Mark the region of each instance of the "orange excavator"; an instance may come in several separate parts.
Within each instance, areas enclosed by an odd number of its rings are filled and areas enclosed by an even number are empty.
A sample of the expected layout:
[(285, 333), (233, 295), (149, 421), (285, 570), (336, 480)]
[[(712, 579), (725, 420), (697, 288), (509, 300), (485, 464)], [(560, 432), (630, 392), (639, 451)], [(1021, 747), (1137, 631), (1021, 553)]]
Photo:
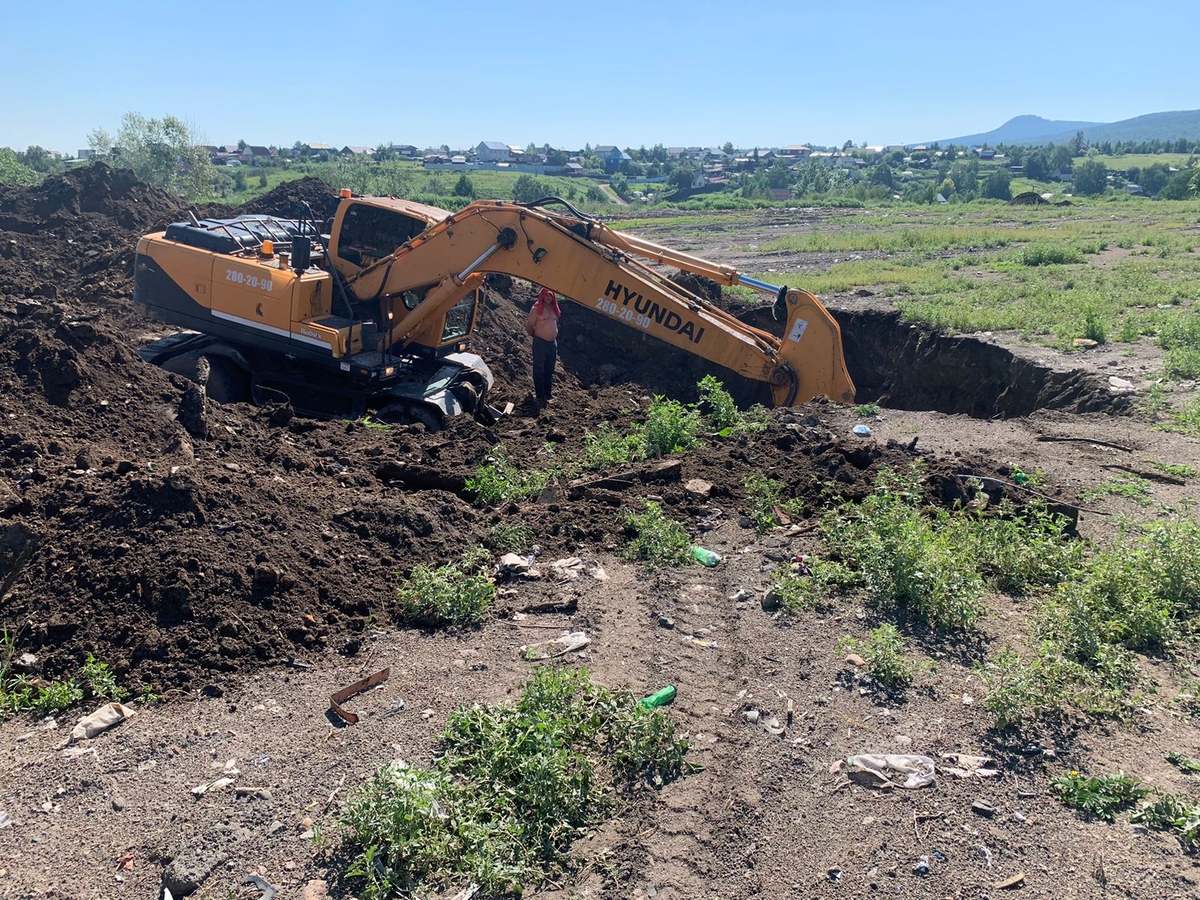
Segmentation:
[[(321, 227), (309, 213), (294, 220), (268, 216), (191, 220), (141, 238), (136, 254), (134, 299), (157, 318), (186, 329), (143, 348), (145, 360), (206, 381), (207, 394), (219, 402), (288, 400), (298, 411), (352, 419), (368, 413), (385, 422), (419, 422), (436, 429), (454, 415), (472, 414), (486, 422), (495, 412), (486, 401), (493, 379), (485, 361), (469, 350), (488, 273), (506, 274), (553, 290), (569, 300), (769, 386), (774, 405), (791, 406), (823, 395), (840, 402), (852, 402), (855, 391), (844, 362), (839, 325), (809, 292), (764, 283), (725, 266), (616, 231), (557, 197), (526, 203), (478, 200), (455, 213), (397, 198), (355, 197), (343, 190), (336, 214)], [(727, 286), (744, 285), (766, 294), (784, 325), (782, 339), (750, 326), (667, 277), (660, 267), (668, 265)]]

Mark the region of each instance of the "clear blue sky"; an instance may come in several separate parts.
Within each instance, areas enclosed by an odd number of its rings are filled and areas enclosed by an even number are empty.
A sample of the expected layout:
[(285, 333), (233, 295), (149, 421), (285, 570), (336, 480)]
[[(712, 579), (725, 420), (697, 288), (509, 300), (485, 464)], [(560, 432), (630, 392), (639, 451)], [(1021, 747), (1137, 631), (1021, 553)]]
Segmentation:
[(471, 147), (484, 140), (578, 148), (585, 144), (778, 146), (799, 143), (909, 143), (989, 131), (1016, 115), (1035, 114), (1049, 119), (1109, 122), (1158, 111), (1200, 108), (1200, 67), (1196, 67), (1195, 22), (1188, 3), (946, 2), (862, 0), (791, 0), (528, 2), (520, 0), (365, 0), (314, 2), (57, 0), (6, 4), (0, 42), (4, 86), (0, 99), (0, 145), (23, 149), (31, 143), (74, 153), (95, 126), (116, 134), (123, 112), (187, 120), (204, 143), (293, 144), (296, 140), (373, 146), (383, 143)]

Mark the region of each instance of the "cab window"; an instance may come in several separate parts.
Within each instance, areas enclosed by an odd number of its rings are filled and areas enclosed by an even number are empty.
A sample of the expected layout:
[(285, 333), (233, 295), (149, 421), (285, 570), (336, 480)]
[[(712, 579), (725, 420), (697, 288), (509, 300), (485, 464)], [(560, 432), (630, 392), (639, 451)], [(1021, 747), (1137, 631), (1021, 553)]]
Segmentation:
[(477, 292), (472, 291), (447, 312), (441, 340), (442, 345), (468, 336), (472, 331), (474, 319), (477, 307)]
[(423, 220), (415, 219), (396, 211), (357, 203), (347, 211), (343, 219), (338, 246), (338, 256), (360, 267), (366, 267), (391, 254), (400, 246), (425, 230), (426, 224)]

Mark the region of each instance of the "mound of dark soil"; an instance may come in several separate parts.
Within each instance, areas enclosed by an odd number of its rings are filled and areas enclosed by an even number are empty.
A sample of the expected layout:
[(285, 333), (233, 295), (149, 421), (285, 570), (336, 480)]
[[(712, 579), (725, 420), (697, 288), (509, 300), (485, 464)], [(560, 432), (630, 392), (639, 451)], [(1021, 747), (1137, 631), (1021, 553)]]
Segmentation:
[[(8, 189), (1, 196), (0, 275), (7, 296), (0, 298), (0, 584), (8, 587), (0, 618), (20, 650), (39, 654), (46, 678), (71, 674), (88, 652), (112, 665), (123, 684), (164, 690), (218, 687), (223, 676), (301, 658), (325, 646), (355, 654), (368, 620), (390, 622), (397, 579), (418, 563), (450, 561), (499, 521), (530, 526), (548, 554), (621, 542), (621, 512), (655, 494), (683, 521), (714, 515), (708, 503), (681, 487), (693, 476), (711, 482), (714, 504), (740, 506), (748, 476), (766, 471), (794, 486), (814, 515), (837, 494), (850, 499), (865, 495), (880, 465), (902, 465), (913, 455), (906, 449), (838, 439), (823, 420), (832, 408), (775, 411), (769, 428), (758, 436), (711, 442), (662, 473), (611, 482), (584, 478), (559, 501), (482, 510), (472, 505), (465, 483), (501, 443), (507, 457), (520, 467), (547, 468), (552, 458), (580, 459), (586, 434), (605, 423), (620, 429), (642, 419), (654, 393), (690, 399), (709, 364), (577, 305), (566, 306), (561, 344), (564, 369), (554, 408), (540, 413), (530, 405), (530, 347), (522, 325), (536, 291), (528, 284), (497, 278), (480, 319), (477, 349), (494, 368), (496, 405), (512, 401), (515, 411), (490, 430), (464, 419), (443, 433), (427, 434), (418, 426), (379, 431), (359, 424), (275, 416), (271, 409), (210, 404), (193, 384), (143, 363), (135, 351), (146, 323), (128, 300), (137, 237), (182, 216), (185, 204), (104, 166), (93, 165), (32, 188)], [(243, 210), (295, 215), (294, 201), (334, 201), (331, 190), (310, 180), (285, 186)], [(942, 503), (960, 499), (950, 469), (933, 462), (931, 489)], [(762, 399), (759, 386), (728, 375), (725, 382), (745, 399)]]
[(1035, 191), (1025, 191), (1013, 197), (1008, 201), (1008, 205), (1047, 205), (1048, 201)]
[(296, 180), (285, 182), (267, 193), (247, 203), (237, 212), (266, 214), (289, 218), (298, 218), (302, 213), (302, 204), (306, 203), (311, 209), (317, 221), (322, 222), (336, 212), (339, 199), (337, 191), (318, 179), (310, 176)]

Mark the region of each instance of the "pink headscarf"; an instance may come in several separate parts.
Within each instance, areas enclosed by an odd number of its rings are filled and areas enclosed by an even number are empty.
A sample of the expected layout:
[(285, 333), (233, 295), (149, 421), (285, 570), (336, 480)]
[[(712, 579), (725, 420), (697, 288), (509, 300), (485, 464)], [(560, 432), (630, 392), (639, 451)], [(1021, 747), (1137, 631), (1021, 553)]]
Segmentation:
[(555, 293), (549, 289), (543, 288), (540, 293), (538, 299), (534, 305), (534, 310), (538, 316), (543, 315), (547, 302), (551, 306), (556, 316), (561, 317), (561, 311)]

